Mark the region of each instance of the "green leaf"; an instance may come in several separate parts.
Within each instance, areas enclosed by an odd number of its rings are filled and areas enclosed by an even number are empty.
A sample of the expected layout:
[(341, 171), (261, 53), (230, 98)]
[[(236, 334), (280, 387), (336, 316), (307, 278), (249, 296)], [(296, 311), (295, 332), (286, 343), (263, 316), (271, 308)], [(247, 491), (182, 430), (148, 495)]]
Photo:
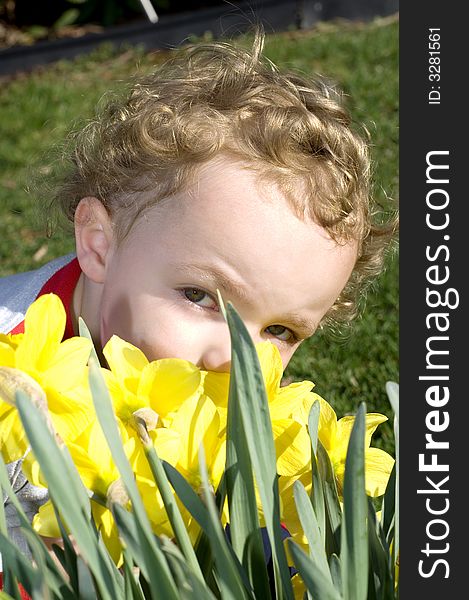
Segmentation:
[(267, 397), (263, 377), (255, 347), (245, 326), (232, 304), (227, 303), (227, 318), (232, 344), (231, 377), (236, 377), (237, 385), (237, 393), (234, 397), (239, 401), (239, 409), (249, 451), (262, 504), (267, 531), (271, 544), (275, 581), (276, 597), (293, 600), (293, 593), (288, 565), (282, 539), (276, 467), (276, 456)]
[(382, 501), (381, 512), (381, 521), (383, 530), (386, 538), (390, 541), (394, 533), (395, 503), (396, 497), (395, 493), (396, 479), (396, 463), (395, 463), (391, 472)]
[[(36, 570), (40, 575), (32, 585), (30, 594), (34, 600), (39, 597), (42, 600), (48, 600), (52, 598), (52, 593), (56, 594), (60, 594), (59, 588), (54, 579), (48, 571), (46, 567), (46, 561), (44, 549), (44, 544), (38, 538), (36, 534), (26, 529), (23, 534), (31, 551), (32, 561)], [(22, 579), (21, 584), (24, 585)]]
[(342, 572), (343, 594), (345, 600), (366, 600), (368, 584), (368, 569), (369, 559), (368, 550), (367, 501), (365, 489), (365, 465), (364, 461), (365, 415), (366, 409), (364, 403), (361, 403), (357, 412), (349, 442), (345, 468), (343, 497), (344, 505), (341, 532), (341, 551), (340, 555)]
[(55, 544), (52, 545), (52, 549), (66, 572), (70, 580), (70, 584), (74, 591), (78, 592), (78, 576), (77, 555), (72, 543), (71, 542), (59, 513), (55, 505), (53, 505), (55, 515), (62, 537), (63, 549)]
[(241, 576), (242, 570), (233, 551), (228, 542), (220, 521), (218, 512), (209, 481), (203, 444), (201, 445), (198, 452), (202, 492), (209, 518), (207, 523), (209, 528), (207, 532), (210, 541), (217, 570), (217, 577), (219, 582), (221, 595), (224, 600), (230, 600), (253, 599), (254, 597), (245, 586)]
[(90, 525), (92, 519), (89, 498), (77, 472), (69, 453), (65, 447), (59, 447), (48, 427), (42, 414), (25, 393), (20, 390), (16, 394), (16, 403), (24, 428), (33, 451), (48, 484), (50, 498), (57, 508), (75, 539), (80, 551), (93, 572), (99, 591), (104, 599), (115, 600), (122, 597), (122, 587), (118, 584), (117, 571), (108, 554), (101, 551), (99, 547), (97, 538)]
[(176, 501), (170, 488), (166, 474), (154, 446), (145, 447), (145, 454), (161, 496), (170, 522), (178, 544), (195, 576), (201, 581), (204, 581), (203, 576), (188, 533)]
[(339, 499), (334, 470), (328, 454), (319, 440), (318, 443), (317, 465), (319, 474), (319, 478), (322, 483), (322, 487), (325, 509), (325, 545), (328, 556), (334, 553), (339, 554), (340, 550), (340, 530), (342, 519), (342, 511)]
[(177, 598), (177, 591), (168, 566), (163, 554), (157, 544), (139, 492), (135, 482), (133, 472), (124, 450), (117, 425), (115, 415), (113, 411), (110, 396), (99, 365), (92, 356), (89, 362), (90, 366), (89, 381), (96, 413), (116, 465), (119, 471), (132, 504), (132, 508), (137, 528), (139, 543), (141, 544), (143, 561), (138, 563), (147, 578), (152, 590), (156, 590), (169, 600)]
[(131, 555), (126, 547), (124, 547), (123, 552), (124, 560), (122, 568), (124, 572), (125, 598), (136, 600), (145, 600), (144, 594), (138, 579), (132, 570), (133, 562)]
[(78, 597), (82, 600), (94, 600), (96, 597), (96, 592), (93, 580), (90, 571), (88, 567), (81, 556), (78, 556), (77, 561), (77, 567)]
[[(206, 503), (203, 502), (184, 478), (173, 466), (166, 462), (162, 461), (166, 474), (178, 497), (191, 514), (202, 528), (204, 535), (200, 536), (199, 541), (201, 547), (202, 555), (199, 560), (203, 564), (205, 556), (209, 556), (208, 565), (204, 565), (205, 580), (213, 581), (217, 579), (215, 571), (208, 571), (213, 559), (218, 568), (221, 559), (218, 555), (220, 552), (220, 544), (222, 544), (222, 551), (226, 548), (241, 578), (245, 574), (235, 554), (231, 545), (229, 545), (224, 532), (221, 540), (217, 534), (218, 529), (214, 529), (213, 520), (207, 509)], [(217, 517), (217, 521), (220, 527), (219, 514), (219, 508), (216, 508)], [(249, 588), (249, 582), (246, 577), (245, 583)], [(208, 550), (206, 547), (207, 543), (209, 546)]]
[(296, 481), (293, 485), (294, 491), (294, 496), (296, 507), (304, 533), (307, 539), (309, 547), (309, 554), (311, 559), (315, 564), (317, 568), (323, 575), (332, 584), (327, 558), (323, 544), (321, 535), (315, 513), (312, 506), (311, 501), (303, 485), (300, 481)]
[(385, 386), (386, 391), (390, 403), (394, 413), (399, 422), (399, 386), (396, 382), (388, 381)]
[(190, 569), (184, 556), (180, 551), (177, 545), (164, 535), (161, 540), (161, 547), (171, 566), (172, 571), (175, 575), (178, 585), (179, 592), (182, 600), (192, 600), (195, 598), (202, 600), (216, 600), (215, 596), (209, 589), (204, 581), (194, 575), (194, 572)]
[(234, 550), (247, 572), (256, 597), (263, 598), (269, 597), (270, 593), (266, 562), (264, 554), (252, 468), (251, 460), (241, 417), (238, 394), (239, 393), (237, 372), (232, 372), (230, 376), (230, 387), (228, 405), (225, 475), (229, 509), (231, 543)]
[(331, 578), (335, 588), (341, 596), (342, 585), (340, 560), (336, 553), (332, 553), (329, 559), (329, 567), (331, 575)]
[(313, 597), (319, 600), (341, 600), (341, 597), (333, 585), (331, 579), (327, 577), (323, 573), (306, 553), (290, 538), (287, 541), (289, 549), (294, 561), (296, 569), (297, 568), (306, 587)]
[[(33, 529), (31, 524), (24, 511), (22, 506), (13, 490), (9, 480), (7, 471), (2, 457), (0, 453), (0, 487), (3, 491), (5, 495), (14, 506), (21, 526), (22, 532), (25, 537), (31, 536), (27, 539), (35, 538), (39, 543), (39, 536)], [(69, 584), (64, 580), (63, 575), (58, 569), (57, 566), (50, 555), (44, 544), (41, 541), (40, 546), (43, 558), (46, 562), (50, 575), (51, 573), (50, 585), (56, 589), (65, 587), (70, 588)], [(5, 537), (9, 537), (5, 521), (5, 527), (1, 532)], [(0, 513), (4, 513), (3, 501), (0, 508)]]
[(371, 498), (368, 498), (368, 531), (370, 566), (370, 572), (368, 592), (368, 600), (372, 600), (371, 597), (373, 593), (375, 598), (382, 600), (393, 598), (393, 580), (390, 568), (390, 554), (388, 544), (383, 545), (384, 535), (380, 535), (381, 526), (376, 517), (376, 512)]
[(326, 542), (325, 506), (323, 484), (319, 467), (317, 462), (316, 455), (318, 451), (318, 429), (320, 410), (320, 403), (317, 399), (312, 406), (308, 418), (308, 430), (311, 441), (311, 466), (312, 476), (311, 499), (316, 516), (324, 547)]
[(399, 544), (399, 534), (400, 530), (399, 525), (399, 496), (400, 498), (399, 487), (400, 474), (399, 470), (400, 466), (399, 443), (399, 385), (394, 382), (386, 382), (386, 390), (389, 400), (394, 412), (394, 422), (395, 454), (395, 467), (396, 471), (395, 486), (394, 519), (394, 538), (392, 551), (393, 553), (393, 564), (396, 564), (399, 556), (400, 545)]
[(214, 561), (209, 539), (205, 531), (201, 528), (195, 544), (195, 551), (205, 580), (210, 589), (215, 592), (218, 592), (218, 587), (214, 575)]
[(162, 461), (163, 467), (168, 478), (178, 497), (205, 532), (210, 531), (209, 518), (205, 505), (190, 485), (178, 471), (169, 463)]
[(315, 454), (317, 453), (318, 437), (318, 431), (320, 412), (320, 402), (316, 399), (311, 407), (308, 417), (308, 429), (312, 445), (313, 450)]
[[(31, 563), (19, 549), (2, 533), (0, 533), (0, 543), (3, 565), (4, 577), (7, 572), (16, 579), (21, 582), (26, 591), (31, 595), (34, 589), (41, 589), (43, 579), (40, 570), (34, 567)], [(4, 587), (8, 593), (14, 592), (9, 584), (10, 580), (12, 584), (16, 589), (16, 584), (14, 584), (12, 578), (5, 578)]]
[(14, 573), (11, 572), (8, 568), (3, 574), (3, 583), (4, 589), (11, 593), (11, 597), (15, 600), (22, 600), (22, 599)]
[(97, 355), (93, 340), (90, 332), (84, 320), (79, 315), (78, 319), (79, 333), (80, 336), (89, 340), (92, 344), (91, 353), (90, 355), (93, 357), (97, 364), (99, 364), (99, 359)]

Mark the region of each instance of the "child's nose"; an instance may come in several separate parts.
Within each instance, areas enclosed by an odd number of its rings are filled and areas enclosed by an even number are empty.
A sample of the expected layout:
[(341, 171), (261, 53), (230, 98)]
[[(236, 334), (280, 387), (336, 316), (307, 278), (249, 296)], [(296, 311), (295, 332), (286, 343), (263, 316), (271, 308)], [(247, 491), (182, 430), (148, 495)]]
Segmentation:
[(201, 368), (207, 371), (220, 372), (229, 372), (231, 364), (231, 344), (229, 334), (221, 336), (219, 339), (210, 340), (202, 354), (201, 361)]
[[(228, 329), (226, 327), (226, 332), (219, 335), (217, 339), (211, 339), (202, 355), (201, 362), (201, 368), (208, 371), (223, 372), (229, 372), (231, 365), (231, 341)], [(260, 334), (248, 328), (252, 339), (255, 344), (262, 341)]]

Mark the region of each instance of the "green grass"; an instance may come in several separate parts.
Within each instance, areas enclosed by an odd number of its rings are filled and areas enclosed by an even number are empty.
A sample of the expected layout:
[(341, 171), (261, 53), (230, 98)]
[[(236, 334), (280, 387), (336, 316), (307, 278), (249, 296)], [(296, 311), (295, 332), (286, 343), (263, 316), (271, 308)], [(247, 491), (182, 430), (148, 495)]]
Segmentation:
[[(93, 55), (43, 68), (31, 74), (0, 82), (0, 244), (0, 275), (36, 268), (55, 257), (73, 250), (73, 239), (59, 234), (47, 239), (42, 217), (47, 199), (26, 192), (32, 178), (37, 173), (47, 174), (47, 152), (62, 139), (69, 128), (92, 116), (97, 101), (110, 88), (116, 88), (131, 75), (148, 71), (165, 57), (165, 52), (145, 53), (135, 48), (118, 53), (107, 47), (102, 47)], [(280, 66), (305, 72), (318, 72), (338, 83), (348, 95), (348, 105), (358, 126), (361, 122), (370, 132), (374, 168), (375, 194), (382, 203), (397, 197), (398, 167), (398, 23), (394, 18), (363, 24), (342, 22), (323, 24), (309, 31), (267, 35), (265, 54)], [(368, 296), (364, 313), (349, 331), (338, 337), (327, 332), (320, 332), (302, 346), (290, 363), (285, 375), (295, 380), (310, 379), (316, 383), (316, 391), (331, 402), (339, 416), (356, 410), (360, 401), (366, 401), (368, 412), (378, 411), (391, 416), (384, 387), (387, 380), (398, 381), (398, 266), (396, 257), (388, 260), (386, 270)], [(391, 424), (384, 424), (375, 435), (375, 443), (391, 451), (393, 446)]]

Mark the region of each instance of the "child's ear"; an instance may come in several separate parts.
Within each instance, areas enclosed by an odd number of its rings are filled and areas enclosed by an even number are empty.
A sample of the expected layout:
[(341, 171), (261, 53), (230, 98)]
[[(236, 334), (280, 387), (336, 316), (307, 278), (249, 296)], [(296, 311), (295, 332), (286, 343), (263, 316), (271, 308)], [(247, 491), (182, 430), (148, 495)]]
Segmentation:
[(84, 274), (91, 280), (97, 283), (103, 283), (105, 278), (106, 260), (113, 238), (113, 231), (111, 219), (105, 207), (97, 198), (91, 197), (82, 198), (76, 208), (74, 219), (77, 259)]

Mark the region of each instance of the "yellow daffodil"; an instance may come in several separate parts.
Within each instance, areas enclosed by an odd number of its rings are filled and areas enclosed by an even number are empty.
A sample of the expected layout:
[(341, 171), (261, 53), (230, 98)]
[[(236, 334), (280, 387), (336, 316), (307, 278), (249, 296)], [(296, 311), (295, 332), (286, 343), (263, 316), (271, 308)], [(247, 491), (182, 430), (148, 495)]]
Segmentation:
[[(68, 444), (70, 453), (84, 486), (96, 494), (98, 502), (92, 502), (93, 515), (98, 530), (102, 535), (105, 543), (114, 560), (119, 565), (122, 559), (122, 551), (115, 522), (108, 507), (111, 502), (118, 502), (127, 507), (129, 502), (120, 479), (120, 474), (114, 463), (110, 450), (98, 421), (96, 419), (75, 441)], [(50, 500), (40, 508), (33, 521), (33, 527), (40, 535), (48, 537), (60, 537), (60, 532)], [(128, 435), (124, 427), (118, 423), (123, 446), (127, 456), (133, 464), (137, 448), (136, 438)], [(29, 481), (36, 485), (45, 485), (40, 469), (34, 461), (29, 461), (24, 466), (25, 473)]]
[[(173, 535), (165, 509), (145, 455), (150, 443), (161, 458), (175, 467), (197, 492), (200, 486), (199, 447), (204, 446), (210, 483), (216, 489), (224, 472), (226, 454), (226, 423), (230, 374), (202, 371), (190, 362), (179, 359), (163, 359), (150, 362), (138, 348), (113, 335), (102, 351), (109, 367), (101, 369), (111, 396), (124, 449), (134, 471), (136, 482), (155, 534)], [(65, 325), (65, 312), (59, 299), (51, 294), (42, 297), (32, 304), (26, 315), (24, 334), (0, 336), (0, 439), (4, 458), (9, 462), (22, 457), (27, 445), (10, 389), (1, 386), (2, 378), (22, 377), (33, 393), (37, 384), (52, 422), (67, 446), (85, 487), (93, 492), (92, 509), (96, 525), (117, 565), (122, 563), (122, 550), (116, 526), (109, 507), (115, 501), (129, 509), (129, 502), (103, 433), (97, 421), (87, 382), (87, 362), (92, 344), (84, 338), (75, 338), (62, 342)], [(293, 483), (299, 479), (309, 492), (311, 488), (311, 444), (308, 428), (308, 416), (314, 401), (320, 401), (318, 436), (331, 459), (340, 495), (342, 488), (346, 454), (354, 417), (338, 419), (332, 407), (312, 390), (315, 385), (309, 381), (297, 382), (281, 387), (283, 367), (278, 348), (269, 341), (256, 346), (266, 390), (276, 453), (282, 520), (294, 539), (305, 547), (306, 542), (298, 517), (293, 497)], [(372, 435), (379, 424), (387, 419), (383, 414), (366, 414), (365, 464), (367, 493), (373, 497), (383, 494), (394, 462), (386, 452), (370, 446)], [(42, 535), (55, 538), (60, 535), (52, 505), (48, 501), (36, 515), (32, 526)], [(33, 456), (29, 455), (24, 462), (24, 472), (33, 485), (47, 485)], [(190, 536), (194, 540), (198, 527), (178, 500)], [(225, 505), (222, 521), (227, 522), (228, 514)], [(260, 517), (262, 522), (262, 510), (259, 502)]]
[(216, 488), (223, 472), (225, 456), (219, 454), (222, 449), (222, 438), (220, 430), (220, 417), (212, 400), (206, 394), (198, 397), (192, 397), (185, 401), (173, 415), (170, 424), (171, 430), (176, 432), (180, 435), (181, 443), (180, 453), (177, 463), (174, 465), (196, 490), (200, 487), (200, 473), (198, 455), (200, 445), (203, 444), (209, 473), (210, 483)]
[[(40, 386), (44, 392), (47, 400), (47, 406), (53, 425), (63, 439), (74, 439), (89, 422), (93, 412), (87, 384), (86, 367), (91, 348), (91, 342), (83, 338), (75, 337), (62, 341), (66, 320), (65, 310), (60, 299), (55, 294), (46, 294), (37, 299), (29, 308), (25, 316), (24, 334), (8, 335), (0, 335), (0, 364), (6, 381), (11, 375), (15, 380), (15, 386), (23, 387), (20, 373), (24, 373)], [(9, 393), (0, 393), (0, 445), (4, 460), (9, 463), (22, 457), (28, 445), (19, 416), (14, 405), (14, 394), (11, 389)]]
[[(258, 355), (266, 389), (275, 445), (277, 456), (277, 471), (279, 475), (298, 476), (310, 466), (310, 440), (307, 428), (307, 420), (310, 409), (314, 401), (320, 397), (311, 391), (314, 385), (311, 381), (296, 382), (284, 387), (280, 386), (283, 373), (283, 364), (277, 347), (269, 341), (255, 344)], [(222, 428), (226, 425), (229, 383), (229, 374), (225, 373), (208, 372), (204, 379), (204, 391), (212, 398), (222, 419)]]
[[(164, 534), (170, 537), (174, 536), (172, 530), (163, 502), (161, 495), (156, 485), (142, 445), (139, 443), (133, 466), (136, 477), (136, 482), (154, 532), (158, 535)], [(173, 465), (177, 464), (181, 451), (181, 435), (176, 431), (162, 427), (159, 427), (147, 433), (151, 444), (155, 449), (159, 458)]]
[[(321, 399), (320, 414), (318, 432), (319, 439), (325, 448), (331, 460), (335, 473), (339, 494), (341, 494), (345, 469), (345, 463), (348, 445), (355, 418), (354, 416), (346, 416), (338, 420), (335, 412), (325, 400)], [(378, 425), (386, 421), (387, 416), (377, 413), (367, 413), (365, 417), (365, 475), (366, 493), (373, 498), (384, 494), (388, 480), (394, 464), (394, 459), (386, 452), (378, 448), (370, 447), (371, 438)]]
[(306, 587), (299, 573), (295, 573), (292, 578), (291, 583), (292, 581), (293, 592), (295, 600), (303, 600), (306, 591)]
[(163, 418), (170, 412), (177, 410), (182, 403), (189, 398), (199, 396), (202, 390), (203, 373), (196, 366), (189, 362), (181, 359), (163, 359), (150, 362), (139, 349), (116, 336), (112, 336), (102, 351), (111, 370), (103, 369), (103, 374), (110, 392), (116, 414), (126, 426), (133, 426), (134, 415), (153, 415), (153, 421), (151, 429), (156, 427), (158, 418)]

